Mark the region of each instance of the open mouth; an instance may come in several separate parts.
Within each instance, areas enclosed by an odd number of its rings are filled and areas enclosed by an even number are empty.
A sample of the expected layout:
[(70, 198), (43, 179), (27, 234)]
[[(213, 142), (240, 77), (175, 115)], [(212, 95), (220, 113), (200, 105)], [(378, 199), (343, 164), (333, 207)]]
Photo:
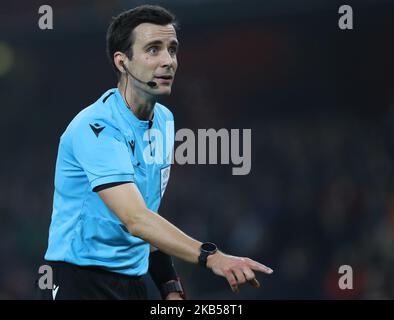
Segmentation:
[(155, 76), (155, 78), (167, 80), (169, 80), (173, 79), (173, 76), (169, 75), (163, 75), (159, 76)]

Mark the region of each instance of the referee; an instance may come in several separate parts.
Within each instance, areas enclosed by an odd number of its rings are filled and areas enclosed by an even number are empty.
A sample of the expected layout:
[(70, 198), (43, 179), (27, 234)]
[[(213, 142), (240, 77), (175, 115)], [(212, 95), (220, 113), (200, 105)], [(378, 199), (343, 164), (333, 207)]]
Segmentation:
[(159, 97), (170, 94), (177, 66), (178, 41), (176, 34), (174, 16), (163, 7), (144, 5), (122, 13), (114, 18), (107, 31), (107, 53), (118, 75), (118, 87), (107, 91), (94, 103), (81, 111), (70, 123), (60, 138), (56, 165), (53, 209), (45, 261), (53, 270), (53, 289), (39, 290), (40, 299), (147, 299), (147, 291), (142, 276), (149, 272), (164, 299), (172, 300), (185, 298), (182, 286), (173, 265), (171, 256), (211, 269), (215, 274), (225, 277), (234, 291), (238, 291), (238, 285), (248, 282), (259, 287), (254, 271), (272, 273), (271, 269), (251, 259), (232, 256), (223, 253), (211, 242), (202, 243), (188, 236), (157, 213), (169, 178), (174, 141), (174, 123), (171, 111), (157, 102)]

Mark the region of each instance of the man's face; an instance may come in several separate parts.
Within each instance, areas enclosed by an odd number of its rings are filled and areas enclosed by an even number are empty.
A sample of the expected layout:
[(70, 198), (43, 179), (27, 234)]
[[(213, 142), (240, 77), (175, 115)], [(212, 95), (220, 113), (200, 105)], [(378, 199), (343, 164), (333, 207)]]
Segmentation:
[(171, 24), (163, 26), (147, 23), (143, 23), (134, 28), (134, 41), (132, 49), (133, 55), (129, 65), (131, 72), (139, 79), (143, 81), (153, 81), (157, 83), (157, 87), (151, 88), (137, 81), (134, 81), (135, 86), (143, 90), (147, 90), (156, 95), (170, 95), (171, 89), (177, 67), (177, 56), (178, 42), (174, 28)]

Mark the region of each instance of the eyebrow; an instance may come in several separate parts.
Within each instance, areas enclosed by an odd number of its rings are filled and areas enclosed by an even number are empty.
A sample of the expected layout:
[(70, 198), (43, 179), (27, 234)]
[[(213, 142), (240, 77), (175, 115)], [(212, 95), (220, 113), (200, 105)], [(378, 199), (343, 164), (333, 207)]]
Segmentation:
[[(159, 40), (154, 40), (150, 42), (144, 46), (144, 49), (149, 47), (153, 45), (162, 45), (163, 43), (163, 41)], [(180, 43), (176, 40), (172, 40), (170, 43), (170, 45), (174, 45), (178, 46), (179, 44)]]

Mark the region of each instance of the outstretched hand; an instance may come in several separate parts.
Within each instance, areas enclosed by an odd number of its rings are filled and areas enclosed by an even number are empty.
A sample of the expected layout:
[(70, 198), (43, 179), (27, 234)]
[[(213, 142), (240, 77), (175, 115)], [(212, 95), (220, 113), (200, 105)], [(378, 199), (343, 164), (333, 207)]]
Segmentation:
[(233, 292), (239, 292), (239, 285), (249, 282), (248, 283), (259, 289), (260, 284), (256, 277), (254, 271), (262, 272), (269, 275), (273, 273), (272, 269), (264, 265), (249, 258), (244, 257), (240, 257), (228, 255), (218, 251), (218, 252), (212, 255), (208, 256), (207, 263), (207, 267), (211, 269), (217, 275), (225, 277), (230, 285)]

